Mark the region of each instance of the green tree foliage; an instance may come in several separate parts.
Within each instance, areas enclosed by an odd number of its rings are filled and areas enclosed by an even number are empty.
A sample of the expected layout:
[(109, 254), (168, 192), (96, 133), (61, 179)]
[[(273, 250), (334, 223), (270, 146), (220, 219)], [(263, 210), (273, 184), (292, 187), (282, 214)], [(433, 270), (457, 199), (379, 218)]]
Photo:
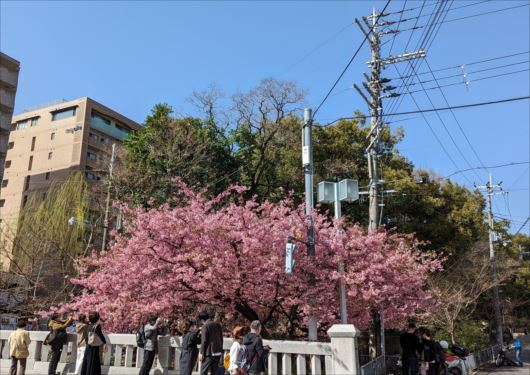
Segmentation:
[[(24, 282), (10, 287), (19, 289), (23, 287), (22, 295), (27, 295), (27, 299), (23, 306), (29, 313), (41, 308), (47, 308), (50, 304), (59, 302), (67, 298), (68, 292), (65, 288), (70, 285), (66, 277), (74, 274), (74, 263), (76, 258), (87, 254), (88, 245), (85, 241), (87, 229), (86, 222), (88, 218), (88, 190), (84, 175), (80, 172), (75, 172), (64, 182), (53, 183), (43, 197), (43, 193), (38, 191), (31, 195), (26, 205), (21, 211), (17, 222), (3, 228), (1, 250), (4, 256), (10, 258), (10, 272)], [(18, 290), (13, 293), (22, 292)]]
[(174, 177), (179, 176), (188, 184), (202, 188), (206, 188), (213, 193), (222, 191), (232, 180), (224, 177), (235, 167), (229, 143), (223, 131), (210, 120), (204, 121), (194, 118), (175, 118), (171, 107), (166, 104), (158, 104), (153, 109), (151, 115), (146, 118), (145, 126), (139, 133), (131, 135), (125, 142), (125, 152), (121, 154), (118, 170), (112, 186), (116, 189), (115, 196), (120, 199), (136, 204), (145, 205), (152, 197), (158, 205), (165, 202), (175, 193), (175, 185), (172, 181)]

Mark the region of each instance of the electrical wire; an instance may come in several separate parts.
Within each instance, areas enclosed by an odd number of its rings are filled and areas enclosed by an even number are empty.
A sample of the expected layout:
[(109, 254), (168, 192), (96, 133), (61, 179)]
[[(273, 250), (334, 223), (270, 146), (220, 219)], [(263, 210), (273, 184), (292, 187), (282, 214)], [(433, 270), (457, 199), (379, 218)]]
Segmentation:
[(371, 34), (375, 26), (382, 15), (392, 0), (387, 0), (387, 1), (381, 13), (377, 17), (373, 25), (363, 39), (361, 43), (345, 67), (330, 89), (327, 93), (324, 98), (316, 108), (313, 114), (312, 118), (314, 118), (320, 109), (329, 97), (346, 72), (353, 61), (364, 45), (366, 41)]
[[(483, 63), (508, 58), (525, 54), (530, 54), (530, 51), (524, 51), (526, 52), (521, 52), (502, 56), (493, 58), (486, 59), (469, 63), (466, 63), (458, 65), (448, 67), (444, 68), (440, 68), (432, 70), (432, 72), (438, 72), (448, 70), (465, 67)], [(400, 77), (396, 77), (390, 78), (391, 80), (400, 79), (400, 80), (411, 77), (412, 76), (404, 76)], [(424, 72), (419, 72), (415, 75), (422, 75), (431, 74), (430, 70)]]
[[(408, 111), (392, 113), (388, 114), (388, 116), (397, 116), (433, 112), (453, 109), (460, 109), (476, 107), (518, 101), (530, 99), (530, 96), (521, 96), (523, 97), (518, 97), (496, 100), (484, 102), (472, 103), (454, 106), (446, 107), (442, 107), (430, 109), (420, 109), (413, 111)], [(317, 126), (324, 127), (333, 125), (338, 122), (344, 120), (364, 120), (371, 117), (371, 115), (358, 115), (360, 116), (346, 117), (341, 117), (331, 122), (325, 124), (319, 125), (314, 125)]]
[(433, 90), (441, 88), (462, 85), (468, 85), (471, 83), (477, 82), (485, 80), (490, 79), (506, 76), (520, 73), (530, 71), (530, 67), (526, 69), (510, 72), (480, 78), (472, 80), (469, 80), (461, 82), (456, 82), (454, 83), (431, 87), (426, 88), (423, 90), (417, 90), (409, 91), (408, 93), (400, 94), (402, 95), (406, 95), (410, 93), (415, 93), (420, 92), (426, 90)]
[[(457, 77), (461, 77), (473, 74), (499, 69), (501, 69), (518, 65), (527, 64), (530, 62), (530, 59), (525, 61), (518, 62), (516, 63), (506, 64), (498, 66), (486, 68), (468, 72), (464, 72), (457, 74), (440, 77), (437, 77), (437, 79), (432, 79), (421, 81), (415, 82), (407, 86), (409, 87), (414, 86), (420, 83), (427, 83), (431, 82), (444, 80)], [(435, 69), (428, 73), (431, 74), (435, 72)], [(399, 76), (398, 79), (402, 79)], [(397, 87), (402, 87), (401, 85)]]
[[(405, 0), (403, 6), (402, 10), (400, 13), (400, 19), (398, 22), (397, 30), (399, 30), (399, 27), (403, 16), (404, 10), (406, 6), (407, 2), (407, 0)], [(388, 52), (388, 55), (390, 55), (392, 51), (397, 34), (395, 34), (392, 39), (391, 45)]]
[(318, 50), (342, 33), (346, 30), (353, 25), (352, 21), (327, 38), (322, 42), (315, 47), (286, 69), (281, 73), (277, 76), (282, 76), (298, 65), (304, 61)]

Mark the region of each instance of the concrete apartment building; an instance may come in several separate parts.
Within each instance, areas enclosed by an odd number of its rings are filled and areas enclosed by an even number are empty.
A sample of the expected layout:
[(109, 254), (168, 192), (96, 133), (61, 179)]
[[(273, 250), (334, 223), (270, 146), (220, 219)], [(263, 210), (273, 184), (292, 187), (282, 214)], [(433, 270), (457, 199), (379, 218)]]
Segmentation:
[(0, 53), (0, 180), (3, 179), (5, 159), (7, 151), (8, 141), (11, 125), (11, 121), (13, 113), (17, 88), (20, 63), (16, 60), (1, 52)]
[[(4, 176), (1, 182), (0, 199), (0, 218), (4, 226), (17, 221), (20, 209), (27, 203), (30, 194), (45, 192), (53, 181), (65, 181), (72, 172), (77, 170), (84, 171), (87, 180), (96, 182), (105, 176), (111, 153), (112, 143), (119, 144), (127, 137), (128, 133), (140, 130), (141, 125), (89, 98), (86, 97), (70, 101), (64, 101), (22, 113), (13, 117), (8, 145)], [(6, 269), (7, 259), (0, 259)]]

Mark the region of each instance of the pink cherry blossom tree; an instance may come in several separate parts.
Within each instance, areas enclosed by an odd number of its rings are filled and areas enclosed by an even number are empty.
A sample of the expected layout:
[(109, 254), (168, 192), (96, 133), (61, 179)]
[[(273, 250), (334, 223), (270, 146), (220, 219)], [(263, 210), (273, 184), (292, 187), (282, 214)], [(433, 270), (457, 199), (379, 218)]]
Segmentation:
[[(81, 311), (98, 310), (106, 320), (107, 330), (128, 331), (148, 315), (155, 314), (171, 319), (195, 317), (201, 308), (208, 306), (221, 313), (227, 322), (258, 319), (279, 335), (299, 335), (304, 333), (309, 310), (308, 299), (312, 297), (321, 332), (339, 320), (337, 283), (342, 277), (347, 287), (349, 320), (363, 329), (370, 320), (370, 310), (375, 308), (384, 315), (386, 327), (398, 327), (408, 319), (422, 317), (435, 307), (435, 300), (426, 286), (427, 274), (440, 268), (440, 262), (431, 254), (422, 252), (413, 237), (383, 232), (368, 234), (358, 226), (332, 222), (324, 215), (314, 214), (316, 257), (307, 257), (304, 244), (298, 244), (295, 254), (296, 263), (293, 274), (284, 274), (286, 236), (306, 233), (306, 218), (303, 207), (295, 207), (289, 198), (277, 203), (241, 200), (241, 188), (233, 188), (213, 199), (208, 199), (204, 193), (196, 193), (181, 184), (181, 193), (171, 203), (151, 209), (122, 207), (128, 219), (122, 234), (117, 235), (108, 253), (79, 260), (79, 277), (71, 281), (83, 288), (81, 294), (72, 297), (72, 302), (60, 310), (74, 309)], [(337, 272), (338, 261), (344, 261), (346, 271), (342, 274)], [(314, 275), (316, 286), (309, 291), (308, 284), (310, 275)], [(335, 230), (338, 224), (344, 226), (342, 231)]]

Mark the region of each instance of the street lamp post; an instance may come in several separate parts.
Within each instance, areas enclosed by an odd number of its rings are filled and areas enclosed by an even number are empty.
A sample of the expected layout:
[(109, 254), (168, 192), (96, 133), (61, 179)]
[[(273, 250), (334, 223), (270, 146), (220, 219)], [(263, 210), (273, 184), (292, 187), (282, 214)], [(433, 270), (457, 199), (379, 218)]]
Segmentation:
[[(336, 219), (341, 219), (341, 201), (347, 201), (352, 202), (358, 199), (359, 195), (358, 188), (358, 182), (350, 179), (346, 179), (339, 182), (329, 182), (325, 181), (318, 184), (318, 203), (334, 203), (334, 215)], [(348, 324), (347, 317), (346, 292), (344, 281), (340, 278), (339, 285), (340, 314), (341, 324)], [(344, 263), (339, 261), (338, 269), (341, 274), (344, 273)], [(340, 231), (342, 230), (339, 226), (336, 230)]]

